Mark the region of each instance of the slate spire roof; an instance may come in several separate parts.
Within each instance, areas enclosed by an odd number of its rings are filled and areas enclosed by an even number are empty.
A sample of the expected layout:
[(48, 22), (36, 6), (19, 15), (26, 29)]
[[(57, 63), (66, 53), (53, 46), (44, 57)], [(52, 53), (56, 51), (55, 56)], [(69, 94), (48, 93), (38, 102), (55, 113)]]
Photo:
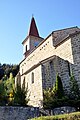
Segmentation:
[(34, 17), (32, 17), (30, 26), (28, 36), (33, 35), (31, 36), (39, 37), (39, 35), (38, 31)]

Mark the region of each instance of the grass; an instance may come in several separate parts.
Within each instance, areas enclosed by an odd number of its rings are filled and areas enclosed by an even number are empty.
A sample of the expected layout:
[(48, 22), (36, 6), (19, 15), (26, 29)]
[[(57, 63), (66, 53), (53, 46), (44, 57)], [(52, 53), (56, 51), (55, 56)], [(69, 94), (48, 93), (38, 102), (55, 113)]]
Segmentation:
[(48, 116), (42, 116), (37, 118), (31, 119), (34, 120), (80, 120), (80, 112), (73, 112), (75, 113), (64, 114), (60, 115)]

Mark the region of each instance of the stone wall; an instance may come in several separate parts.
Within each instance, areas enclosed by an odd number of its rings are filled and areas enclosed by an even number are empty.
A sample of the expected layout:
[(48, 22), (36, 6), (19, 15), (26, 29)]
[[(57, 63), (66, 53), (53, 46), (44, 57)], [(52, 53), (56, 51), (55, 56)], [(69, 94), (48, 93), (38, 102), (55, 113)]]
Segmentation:
[(40, 109), (37, 107), (17, 107), (7, 106), (3, 106), (1, 107), (0, 105), (0, 120), (30, 120), (32, 118), (38, 117), (44, 115), (46, 116), (47, 114), (47, 116), (57, 114), (62, 114), (67, 113), (74, 112), (77, 110), (73, 107), (65, 106), (63, 107), (55, 108), (52, 110), (46, 110)]
[[(33, 66), (35, 65), (41, 61), (55, 54), (54, 52), (54, 48), (52, 42), (52, 36), (51, 36), (45, 41), (44, 42), (44, 43), (40, 45), (40, 46), (35, 48), (35, 50), (33, 50), (31, 54), (28, 56), (27, 57), (20, 65), (20, 73), (22, 76), (22, 68), (23, 70), (23, 74), (25, 72)], [(49, 54), (46, 54), (47, 53)]]
[[(45, 59), (55, 55), (60, 57), (60, 58), (64, 60), (68, 60), (71, 61), (72, 54), (71, 53), (71, 39), (68, 40), (58, 47), (56, 49), (53, 45), (53, 43), (52, 36), (51, 36), (45, 40), (43, 44), (42, 44), (33, 51), (20, 65), (21, 82), (22, 85), (23, 81), (23, 80), (25, 76), (26, 85), (26, 87), (28, 83), (28, 87), (30, 92), (30, 100), (29, 105), (38, 106), (40, 105), (40, 100), (43, 100), (42, 85), (42, 80), (45, 83), (44, 79), (42, 77), (42, 72), (40, 68), (40, 67), (35, 68), (34, 70), (30, 70), (28, 74), (26, 71), (27, 71), (33, 67), (41, 61)], [(62, 79), (67, 80), (65, 81), (64, 82), (64, 86), (67, 85), (68, 81), (67, 82), (68, 78), (69, 78), (66, 73), (69, 71), (66, 71), (66, 65), (61, 66), (63, 65), (62, 64), (58, 65), (60, 63), (57, 63), (58, 67), (55, 65), (55, 60), (53, 60), (53, 68), (54, 68), (53, 72), (50, 67), (50, 62), (48, 62), (44, 64), (45, 68), (45, 79), (47, 80), (46, 85), (48, 87), (53, 86), (53, 85), (55, 81), (56, 74), (59, 71), (60, 74), (60, 68), (65, 67), (61, 70), (63, 71), (62, 74), (59, 75), (64, 78)], [(31, 76), (32, 72), (34, 72), (35, 80), (33, 84), (31, 82)], [(61, 75), (63, 74), (64, 71), (65, 73), (65, 75)], [(55, 69), (58, 69), (59, 70), (56, 70), (56, 73), (55, 71)], [(23, 75), (22, 72), (22, 68), (23, 70)], [(65, 51), (64, 49), (65, 47)], [(62, 61), (61, 63), (63, 63)], [(64, 63), (65, 65), (65, 62)], [(54, 67), (56, 67), (56, 68), (55, 68)]]
[(72, 67), (72, 71), (74, 75), (76, 80), (78, 81), (79, 86), (80, 88), (80, 34), (76, 34), (78, 35), (73, 36), (71, 40), (72, 49), (73, 61)]
[(34, 108), (36, 107), (32, 108), (34, 107), (30, 108), (32, 107), (15, 107), (9, 106), (11, 107), (8, 106), (4, 106), (6, 107), (0, 107), (0, 120), (27, 120), (31, 118), (38, 117), (39, 115), (39, 108)]
[[(68, 38), (65, 40), (60, 44), (56, 46), (54, 46), (53, 42), (54, 44), (53, 36), (51, 35), (47, 37), (38, 47), (34, 48), (34, 49), (20, 64), (20, 68), (21, 82), (22, 85), (23, 81), (25, 76), (26, 86), (28, 85), (29, 90), (31, 95), (30, 96), (30, 101), (29, 103), (34, 106), (39, 106), (39, 101), (42, 100), (43, 100), (43, 93), (42, 95), (43, 88), (47, 86), (48, 87), (52, 86), (54, 84), (55, 80), (56, 73), (60, 73), (59, 74), (61, 77), (64, 87), (68, 89), (69, 87), (69, 74), (68, 67), (70, 67), (70, 72), (71, 72), (73, 68), (74, 74), (79, 83), (80, 66), (80, 57), (79, 53), (80, 47), (80, 37), (78, 40), (77, 37), (79, 36), (76, 36), (72, 38)], [(56, 62), (56, 69), (55, 66), (55, 60), (53, 60), (53, 65), (54, 70), (52, 71), (50, 67), (50, 62), (43, 64), (43, 66), (45, 70), (44, 75), (41, 70), (41, 65), (33, 69), (32, 68), (38, 64), (43, 60), (55, 55), (55, 56), (59, 57), (58, 58)], [(34, 73), (35, 80), (33, 84), (32, 85), (31, 79), (31, 75), (33, 71)], [(47, 85), (43, 85), (44, 87), (42, 88), (42, 82)], [(68, 60), (69, 64), (67, 62)], [(78, 68), (78, 72), (77, 70)]]
[(56, 67), (55, 69), (56, 61), (56, 56), (55, 58), (53, 57), (52, 59), (48, 59), (47, 63), (46, 61), (45, 61), (42, 66), (42, 79), (43, 89), (49, 88), (53, 87), (54, 84), (56, 79)]
[[(42, 102), (43, 100), (43, 95), (42, 82), (42, 77), (41, 73), (42, 75), (41, 70), (41, 65), (38, 66), (32, 70), (30, 70), (32, 71), (26, 74), (25, 75), (25, 87), (28, 87), (28, 91), (30, 92), (28, 92), (30, 95), (29, 99), (30, 97), (30, 102), (29, 100), (28, 105), (32, 105), (32, 106), (36, 107), (40, 106), (39, 107), (43, 106)], [(34, 82), (32, 82), (32, 73), (34, 73)], [(23, 82), (24, 76), (21, 76), (23, 77), (21, 80), (21, 84)]]
[(77, 110), (73, 107), (65, 106), (57, 108), (54, 108), (54, 110), (52, 110), (53, 114), (57, 115), (60, 114), (64, 114), (74, 112)]
[(58, 107), (51, 110), (52, 109), (47, 110), (46, 108), (46, 110), (42, 109), (38, 110), (40, 111), (40, 116), (48, 116), (52, 115), (50, 116), (54, 115), (65, 114), (73, 112), (77, 111), (76, 110), (74, 107), (66, 106), (61, 106), (63, 107)]
[(56, 78), (57, 72), (61, 78), (65, 92), (66, 91), (67, 93), (66, 88), (68, 91), (69, 87), (69, 83), (70, 75), (69, 66), (69, 62), (68, 61), (61, 58), (57, 56), (54, 57), (54, 56), (50, 59), (51, 58), (47, 59), (48, 60), (44, 62), (42, 66), (42, 75), (43, 89), (48, 88), (50, 88), (54, 86), (55, 84)]

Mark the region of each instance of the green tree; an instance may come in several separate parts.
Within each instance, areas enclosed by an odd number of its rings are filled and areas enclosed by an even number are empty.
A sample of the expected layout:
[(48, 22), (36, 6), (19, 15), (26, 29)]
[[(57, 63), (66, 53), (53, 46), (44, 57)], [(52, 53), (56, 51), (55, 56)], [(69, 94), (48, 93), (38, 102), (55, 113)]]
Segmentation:
[(29, 100), (28, 92), (28, 88), (24, 89), (23, 86), (21, 89), (21, 86), (17, 85), (16, 90), (15, 88), (14, 99), (14, 104), (17, 105), (26, 106)]
[(78, 84), (74, 77), (73, 72), (70, 77), (70, 83), (69, 81), (70, 85), (70, 98), (73, 99), (78, 99), (80, 96), (80, 92)]
[(15, 81), (12, 73), (11, 72), (9, 77), (5, 82), (4, 80), (4, 85), (7, 95), (8, 95), (13, 92), (15, 88), (14, 89), (15, 85), (14, 86), (15, 82)]
[(54, 86), (52, 87), (54, 88), (50, 88), (48, 89), (43, 91), (43, 93), (44, 97), (42, 98), (44, 98), (43, 101), (44, 108), (52, 108), (60, 106), (62, 104), (61, 101), (61, 100), (64, 96), (64, 92), (62, 83), (61, 79), (57, 73), (56, 77), (56, 81)]
[(56, 77), (55, 88), (55, 93), (56, 97), (60, 99), (64, 96), (64, 92), (62, 83), (61, 79), (57, 73)]
[(0, 105), (5, 105), (6, 103), (6, 92), (4, 88), (4, 85), (2, 80), (0, 80)]
[(4, 64), (1, 64), (0, 62), (0, 80), (5, 80), (4, 77), (5, 79), (5, 74), (8, 79), (11, 72), (13, 75), (13, 77), (15, 77), (19, 70), (19, 66), (17, 65)]
[(4, 85), (4, 88), (6, 92), (6, 96), (7, 102), (8, 105), (12, 105), (13, 104), (14, 96), (15, 85), (15, 81), (12, 73), (10, 73), (10, 75), (8, 79), (3, 81)]

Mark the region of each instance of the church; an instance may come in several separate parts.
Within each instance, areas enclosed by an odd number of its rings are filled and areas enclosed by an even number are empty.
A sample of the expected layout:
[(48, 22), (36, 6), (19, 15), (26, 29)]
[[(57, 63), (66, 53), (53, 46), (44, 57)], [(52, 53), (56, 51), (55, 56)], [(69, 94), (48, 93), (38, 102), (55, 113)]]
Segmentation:
[(32, 17), (28, 34), (27, 36), (22, 43), (23, 45), (23, 55), (24, 59), (20, 62), (19, 67), (19, 72), (16, 77), (15, 80), (15, 85), (17, 84), (24, 85), (25, 89), (27, 86), (29, 91), (30, 96), (30, 100), (28, 104), (34, 106), (38, 107), (42, 107), (44, 105), (42, 104), (43, 98), (43, 89), (50, 88), (54, 86), (56, 78), (56, 74), (58, 73), (61, 78), (65, 92), (69, 89), (69, 83), (71, 71), (74, 75), (74, 76), (80, 86), (80, 30), (77, 26), (63, 29), (54, 31), (48, 36), (46, 38), (42, 38), (39, 34), (38, 30), (34, 17)]

